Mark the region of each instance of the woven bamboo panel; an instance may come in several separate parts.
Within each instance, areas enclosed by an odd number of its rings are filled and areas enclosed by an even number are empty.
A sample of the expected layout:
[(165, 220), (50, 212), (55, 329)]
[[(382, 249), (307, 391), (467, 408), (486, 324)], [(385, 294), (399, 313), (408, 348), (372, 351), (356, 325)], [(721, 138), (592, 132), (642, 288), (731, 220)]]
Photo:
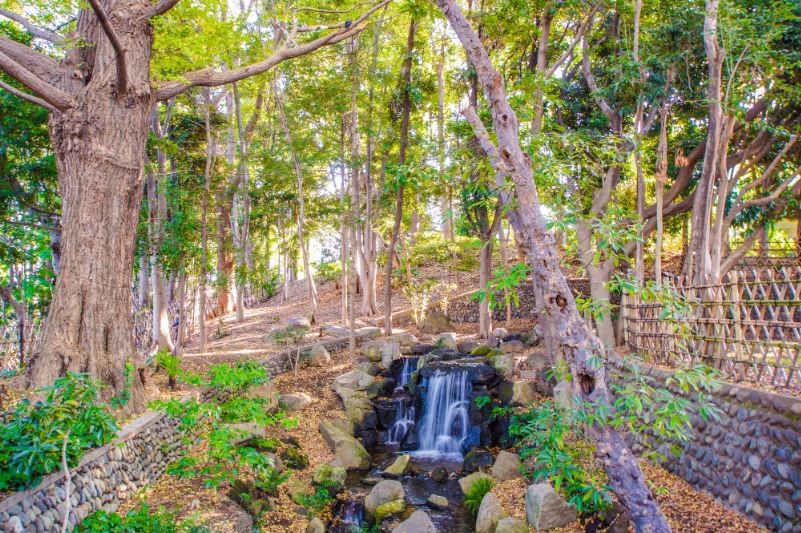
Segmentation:
[(631, 348), (653, 358), (659, 365), (680, 361), (687, 364), (702, 362), (720, 369), (728, 378), (740, 381), (757, 381), (779, 386), (801, 388), (801, 281), (801, 265), (782, 264), (782, 257), (759, 265), (743, 263), (727, 274), (721, 284), (707, 287), (675, 287), (692, 311), (686, 318), (687, 328), (683, 331), (659, 318), (664, 310), (660, 304), (638, 303), (633, 295), (627, 295), (623, 307), (626, 341)]
[[(19, 358), (20, 350), (23, 346), (20, 342), (20, 327), (17, 325), (8, 325), (6, 326), (0, 326), (0, 370), (11, 370), (19, 367)], [(41, 335), (42, 325), (27, 325), (25, 328), (25, 335), (24, 350), (26, 355), (32, 353), (36, 348)]]

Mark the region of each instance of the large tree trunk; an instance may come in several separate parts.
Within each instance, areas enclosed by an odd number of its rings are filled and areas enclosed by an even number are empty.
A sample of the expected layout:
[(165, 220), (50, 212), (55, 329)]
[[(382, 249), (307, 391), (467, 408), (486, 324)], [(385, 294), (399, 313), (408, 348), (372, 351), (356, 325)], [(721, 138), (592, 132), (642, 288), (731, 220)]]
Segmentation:
[[(109, 386), (100, 393), (105, 401), (128, 389), (131, 397), (124, 412), (142, 412), (145, 406), (144, 388), (136, 371), (126, 378), (126, 364), (136, 357), (131, 310), (134, 249), (144, 186), (143, 162), (154, 101), (149, 75), (152, 34), (148, 22), (133, 15), (123, 16), (124, 7), (120, 7), (114, 19), (126, 43), (129, 87), (125, 97), (117, 96), (113, 49), (109, 45), (93, 48), (92, 59), (95, 73), (89, 86), (74, 97), (70, 109), (50, 116), (50, 134), (57, 167), (62, 208), (62, 229), (61, 262), (49, 314), (30, 368), (31, 391), (51, 385), (54, 379), (69, 372), (88, 372)], [(75, 34), (92, 35), (103, 42), (97, 22), (83, 10)], [(65, 78), (63, 85), (72, 85), (75, 81)]]
[[(485, 132), (482, 141), (496, 166), (512, 177), (517, 195), (517, 210), (509, 213), (510, 222), (515, 229), (516, 239), (528, 256), (536, 292), (540, 290), (545, 312), (551, 316), (558, 340), (562, 343), (565, 358), (570, 365), (575, 394), (582, 402), (609, 405), (610, 400), (605, 380), (605, 366), (596, 362), (604, 358), (600, 341), (587, 326), (579, 313), (567, 282), (561, 271), (553, 237), (546, 229), (540, 210), (540, 204), (534, 179), (531, 158), (520, 146), (517, 117), (507, 101), (502, 75), (494, 69), (487, 53), (471, 26), (453, 0), (436, 0), (454, 29), (479, 77), (487, 99), (498, 139), (498, 148), (494, 147)], [(610, 485), (628, 511), (637, 531), (652, 533), (669, 532), (670, 528), (652, 495), (639, 468), (637, 459), (628, 448), (622, 434), (609, 425), (595, 422), (589, 430), (595, 442), (598, 456), (605, 466)], [(477, 119), (473, 125), (477, 129), (483, 129), (483, 125)]]

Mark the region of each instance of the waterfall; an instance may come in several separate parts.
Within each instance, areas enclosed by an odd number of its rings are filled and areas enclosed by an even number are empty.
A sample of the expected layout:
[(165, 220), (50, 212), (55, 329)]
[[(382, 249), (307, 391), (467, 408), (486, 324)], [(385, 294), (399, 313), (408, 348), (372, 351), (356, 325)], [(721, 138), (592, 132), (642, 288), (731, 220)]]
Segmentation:
[(389, 444), (399, 444), (409, 429), (414, 423), (415, 413), (413, 399), (400, 399), (396, 405), (396, 413), (395, 421), (388, 433), (386, 443)]
[(452, 372), (446, 372), (438, 371), (429, 379), (424, 412), (420, 428), (420, 447), (419, 452), (430, 454), (458, 454), (461, 458), (461, 446), (467, 437), (469, 429), (469, 394), (472, 388), (467, 371), (460, 370)]
[(405, 357), (404, 360), (396, 390), (403, 390), (404, 386), (408, 385), (412, 374), (416, 371), (417, 364), (419, 357)]

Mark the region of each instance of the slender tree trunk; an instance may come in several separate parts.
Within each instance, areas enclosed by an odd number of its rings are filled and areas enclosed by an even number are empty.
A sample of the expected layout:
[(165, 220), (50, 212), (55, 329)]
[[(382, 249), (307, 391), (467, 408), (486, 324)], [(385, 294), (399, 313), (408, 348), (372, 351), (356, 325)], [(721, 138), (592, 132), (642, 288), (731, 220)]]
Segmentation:
[[(531, 157), (521, 149), (516, 115), (507, 101), (502, 75), (494, 69), (484, 47), (458, 6), (453, 0), (437, 0), (438, 5), (451, 23), (480, 79), (489, 105), (498, 139), (498, 147), (493, 146), (485, 131), (481, 140), (496, 167), (512, 177), (517, 195), (517, 209), (508, 213), (518, 243), (528, 255), (535, 291), (540, 291), (545, 312), (551, 315), (556, 332), (572, 372), (574, 393), (582, 402), (609, 405), (610, 401), (605, 380), (605, 366), (595, 362), (604, 358), (600, 341), (586, 325), (579, 313), (570, 289), (561, 271), (553, 237), (546, 229), (541, 215), (538, 194), (534, 181)], [(637, 459), (628, 448), (622, 434), (609, 425), (596, 421), (590, 428), (598, 456), (605, 466), (610, 486), (627, 509), (638, 532), (656, 533), (669, 532), (670, 528), (652, 495), (639, 468)], [(474, 129), (484, 129), (479, 120), (475, 120)]]
[[(171, 328), (167, 311), (168, 299), (162, 265), (158, 256), (165, 237), (164, 226), (167, 220), (166, 189), (166, 154), (161, 150), (157, 148), (157, 159), (158, 181), (153, 181), (154, 187), (153, 196), (156, 203), (153, 222), (153, 254), (151, 263), (153, 295), (152, 302), (153, 315), (152, 319), (153, 331), (153, 340), (159, 351), (166, 349), (171, 354), (175, 348), (170, 335)], [(152, 125), (156, 138), (163, 138), (157, 106), (154, 110)], [(150, 200), (150, 191), (147, 192)], [(148, 179), (150, 185), (150, 175)]]
[(139, 304), (139, 308), (143, 309), (149, 305), (150, 299), (150, 288), (147, 255), (145, 251), (139, 258), (139, 288), (138, 292)]
[[(488, 241), (482, 237), (482, 245), (480, 253), (480, 259), (479, 284), (480, 290), (485, 291), (492, 277), (492, 262), (493, 240), (491, 235)], [(483, 338), (488, 338), (493, 332), (491, 309), (489, 307), (489, 296), (487, 293), (487, 297), (483, 298), (479, 305), (479, 336)]]
[(199, 311), (197, 315), (199, 326), (199, 344), (201, 353), (207, 353), (206, 312), (206, 299), (207, 295), (206, 284), (209, 266), (208, 249), (208, 228), (207, 217), (209, 205), (211, 181), (216, 161), (217, 146), (216, 145), (216, 138), (213, 142), (210, 126), (210, 99), (209, 90), (204, 90), (205, 102), (204, 109), (205, 113), (206, 161), (204, 176), (204, 188), (201, 213), (201, 266), (198, 293), (198, 305)]
[[(391, 305), (392, 289), (392, 259), (395, 252), (395, 248), (400, 231), (402, 219), (404, 186), (400, 183), (397, 188), (397, 197), (394, 222), (388, 251), (386, 269), (384, 298), (385, 328), (385, 334), (388, 336), (392, 334), (392, 309)], [(408, 140), (408, 133), (411, 105), (410, 83), (411, 77), (412, 56), (414, 44), (414, 35), (417, 24), (413, 18), (410, 23), (407, 41), (407, 49), (402, 71), (402, 77), (404, 81), (404, 90), (399, 160), (399, 165), (404, 166)]]
[(183, 346), (185, 342), (185, 335), (186, 315), (185, 311), (186, 301), (186, 285), (185, 262), (184, 254), (182, 254), (180, 264), (179, 286), (178, 290), (179, 294), (178, 300), (179, 306), (179, 317), (177, 337), (172, 355), (181, 359)]

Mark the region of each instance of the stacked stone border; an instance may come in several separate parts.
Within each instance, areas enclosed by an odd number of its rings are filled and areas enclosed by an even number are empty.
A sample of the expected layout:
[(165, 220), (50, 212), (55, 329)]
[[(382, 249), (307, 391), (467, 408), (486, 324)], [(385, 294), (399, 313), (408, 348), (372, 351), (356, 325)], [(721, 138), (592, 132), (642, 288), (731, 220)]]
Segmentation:
[[(168, 465), (175, 461), (190, 448), (176, 429), (178, 423), (162, 411), (154, 411), (137, 418), (119, 431), (115, 440), (90, 452), (83, 457), (77, 466), (71, 469), (71, 496), (72, 506), (68, 530), (72, 531), (87, 515), (102, 509), (112, 513), (134, 493), (157, 480), (163, 475)], [(62, 470), (47, 476), (37, 485), (11, 495), (0, 501), (0, 524), (4, 533), (40, 533), (60, 531), (63, 511), (65, 477)], [(192, 396), (186, 396), (183, 401), (187, 401)]]
[[(723, 412), (718, 420), (705, 420), (699, 415), (698, 394), (685, 392), (674, 385), (667, 387), (670, 392), (690, 401), (692, 436), (678, 457), (671, 454), (659, 464), (695, 487), (710, 494), (718, 501), (757, 523), (765, 525), (771, 530), (786, 533), (801, 533), (801, 403), (801, 399), (735, 384), (726, 383), (711, 394), (710, 401)], [(607, 363), (610, 382), (621, 385), (633, 381), (618, 357), (610, 357)], [(648, 374), (663, 386), (675, 372), (654, 367)], [(643, 438), (632, 444), (632, 451), (640, 455), (646, 451)], [(653, 443), (653, 436), (647, 436), (647, 440)]]

